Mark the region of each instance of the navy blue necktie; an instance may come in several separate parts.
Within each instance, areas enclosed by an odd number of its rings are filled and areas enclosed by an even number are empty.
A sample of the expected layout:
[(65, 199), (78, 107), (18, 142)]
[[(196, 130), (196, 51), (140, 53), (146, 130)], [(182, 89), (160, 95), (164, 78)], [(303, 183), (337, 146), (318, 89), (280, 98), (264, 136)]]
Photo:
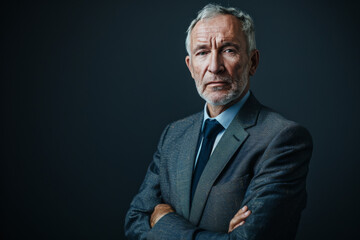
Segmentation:
[(220, 132), (224, 129), (223, 127), (217, 120), (213, 119), (214, 120), (207, 119), (205, 122), (203, 133), (203, 139), (200, 152), (198, 158), (194, 173), (193, 174), (192, 182), (191, 195), (191, 201), (192, 201), (198, 182), (203, 171), (208, 161), (211, 154), (214, 143), (217, 136), (219, 132)]

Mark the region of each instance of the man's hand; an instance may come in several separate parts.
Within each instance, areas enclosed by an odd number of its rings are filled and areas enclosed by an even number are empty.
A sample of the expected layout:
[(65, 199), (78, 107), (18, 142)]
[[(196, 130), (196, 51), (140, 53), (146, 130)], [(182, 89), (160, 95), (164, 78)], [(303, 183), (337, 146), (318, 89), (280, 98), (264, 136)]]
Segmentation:
[(170, 205), (166, 204), (160, 204), (156, 205), (150, 219), (150, 225), (152, 229), (153, 227), (162, 217), (171, 212), (174, 212), (173, 208)]
[(252, 213), (250, 212), (252, 211), (248, 210), (247, 206), (245, 206), (239, 210), (234, 216), (231, 220), (229, 224), (228, 234), (229, 233), (233, 231), (233, 230), (239, 226), (243, 225), (245, 223), (245, 219)]

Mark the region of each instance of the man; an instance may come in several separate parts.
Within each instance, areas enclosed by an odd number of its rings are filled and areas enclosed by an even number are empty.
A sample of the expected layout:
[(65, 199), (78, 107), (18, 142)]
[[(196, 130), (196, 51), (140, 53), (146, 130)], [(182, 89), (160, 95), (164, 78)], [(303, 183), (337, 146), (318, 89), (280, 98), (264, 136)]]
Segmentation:
[(305, 187), (308, 165), (312, 150), (312, 141), (308, 131), (294, 122), (287, 120), (275, 112), (260, 104), (249, 90), (249, 77), (255, 74), (259, 61), (259, 53), (256, 48), (253, 22), (249, 15), (235, 9), (209, 4), (203, 8), (189, 27), (186, 42), (188, 54), (185, 60), (201, 97), (206, 101), (204, 111), (168, 125), (162, 134), (158, 147), (139, 192), (133, 200), (126, 217), (125, 232), (128, 239), (294, 239), (302, 210), (306, 203), (306, 191)]

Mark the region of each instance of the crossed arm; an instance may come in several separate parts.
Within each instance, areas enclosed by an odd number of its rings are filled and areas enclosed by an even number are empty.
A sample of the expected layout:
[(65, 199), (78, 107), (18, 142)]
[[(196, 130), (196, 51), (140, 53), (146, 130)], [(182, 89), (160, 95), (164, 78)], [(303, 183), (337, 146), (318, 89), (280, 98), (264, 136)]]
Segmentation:
[[(230, 227), (228, 233), (213, 232), (205, 230), (193, 225), (179, 214), (169, 211), (170, 206), (161, 206), (161, 198), (158, 163), (160, 157), (161, 149), (158, 150), (154, 157), (154, 161), (150, 164), (147, 174), (139, 192), (132, 202), (126, 218), (125, 230), (126, 236), (130, 239), (189, 239), (205, 240), (218, 239), (222, 240), (235, 239), (244, 240), (267, 239), (294, 239), (302, 209), (305, 207), (306, 199), (305, 182), (308, 169), (308, 164), (312, 150), (312, 142), (309, 133), (303, 128), (296, 125), (292, 125), (285, 128), (271, 141), (261, 158), (251, 181), (245, 194), (242, 206), (247, 206), (251, 211), (251, 215), (246, 218), (246, 223), (241, 225), (241, 218)], [(165, 215), (156, 211), (163, 207), (167, 208)], [(153, 224), (151, 228), (150, 223), (151, 216)], [(166, 132), (163, 132), (162, 140)]]
[[(168, 204), (158, 204), (154, 209), (153, 213), (151, 214), (150, 221), (150, 225), (152, 229), (156, 223), (164, 216), (169, 213), (174, 212), (175, 212), (173, 208)], [(250, 209), (249, 211), (247, 207), (248, 206), (245, 206), (239, 210), (234, 216), (229, 223), (229, 226), (228, 233), (232, 232), (234, 229), (244, 224), (246, 219), (251, 213)]]

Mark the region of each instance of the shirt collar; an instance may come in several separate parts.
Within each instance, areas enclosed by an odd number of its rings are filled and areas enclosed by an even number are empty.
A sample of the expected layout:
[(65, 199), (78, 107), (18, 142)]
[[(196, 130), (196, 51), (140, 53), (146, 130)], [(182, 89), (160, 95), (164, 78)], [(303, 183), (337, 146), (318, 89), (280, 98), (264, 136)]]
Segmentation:
[(227, 129), (230, 124), (236, 115), (242, 107), (250, 95), (250, 91), (248, 91), (242, 99), (238, 102), (220, 114), (214, 118), (210, 118), (210, 117), (207, 112), (207, 103), (205, 104), (204, 109), (204, 117), (202, 126), (202, 130), (203, 130), (204, 124), (207, 119), (215, 119), (225, 128), (223, 129)]

